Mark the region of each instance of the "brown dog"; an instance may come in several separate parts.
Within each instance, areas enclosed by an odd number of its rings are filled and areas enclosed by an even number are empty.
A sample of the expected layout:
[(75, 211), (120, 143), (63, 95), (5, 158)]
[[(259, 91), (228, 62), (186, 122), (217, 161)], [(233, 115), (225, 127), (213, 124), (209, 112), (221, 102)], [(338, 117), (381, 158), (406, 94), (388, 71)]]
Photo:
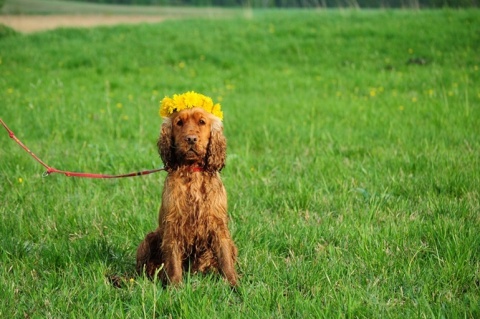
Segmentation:
[(189, 269), (193, 272), (219, 271), (233, 287), (237, 282), (237, 274), (235, 270), (237, 250), (231, 238), (228, 228), (227, 201), (226, 192), (218, 172), (224, 167), (226, 155), (226, 140), (223, 134), (223, 124), (219, 118), (198, 107), (194, 107), (173, 113), (164, 119), (158, 144), (159, 152), (168, 174), (165, 180), (157, 229), (147, 235), (138, 248), (136, 269), (140, 273), (144, 271), (152, 278), (158, 272), (164, 284), (179, 284), (182, 280), (182, 272)]

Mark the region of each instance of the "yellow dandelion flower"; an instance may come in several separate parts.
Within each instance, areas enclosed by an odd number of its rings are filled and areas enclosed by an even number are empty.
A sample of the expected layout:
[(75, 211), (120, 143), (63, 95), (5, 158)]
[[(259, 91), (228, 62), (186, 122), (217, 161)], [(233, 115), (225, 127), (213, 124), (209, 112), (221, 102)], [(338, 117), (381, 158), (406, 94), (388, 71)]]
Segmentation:
[[(205, 97), (204, 102), (203, 108), (208, 112), (209, 112), (215, 115), (214, 111), (214, 110), (216, 103), (214, 106), (213, 100), (209, 97)], [(218, 104), (218, 112), (220, 109), (220, 104)], [(218, 117), (223, 118), (223, 116), (218, 116), (218, 113), (217, 115)], [(221, 111), (220, 112), (221, 114)]]
[(123, 106), (123, 104), (121, 103), (117, 103), (116, 106), (117, 108), (121, 109)]
[(173, 105), (175, 108), (171, 111), (180, 111), (186, 108), (185, 99), (185, 95), (180, 95), (174, 94), (173, 99)]
[(197, 93), (193, 91), (189, 91), (180, 95), (174, 94), (173, 98), (166, 97), (161, 101), (159, 113), (161, 117), (167, 117), (175, 112), (178, 112), (188, 108), (199, 107), (223, 120), (223, 113), (220, 104), (214, 104), (211, 98), (207, 96)]
[(183, 103), (184, 101), (185, 108), (190, 108), (196, 105), (198, 105), (198, 107), (201, 107), (203, 104), (202, 98), (193, 92), (188, 92), (183, 95)]
[(223, 119), (223, 112), (221, 111), (221, 107), (219, 103), (218, 103), (214, 105), (212, 109), (211, 113), (221, 119)]
[(23, 179), (20, 177), (19, 176), (18, 181), (19, 183), (23, 183)]
[(162, 117), (166, 117), (171, 113), (171, 109), (173, 104), (173, 100), (172, 99), (168, 97), (164, 97), (161, 102), (159, 111), (159, 115)]

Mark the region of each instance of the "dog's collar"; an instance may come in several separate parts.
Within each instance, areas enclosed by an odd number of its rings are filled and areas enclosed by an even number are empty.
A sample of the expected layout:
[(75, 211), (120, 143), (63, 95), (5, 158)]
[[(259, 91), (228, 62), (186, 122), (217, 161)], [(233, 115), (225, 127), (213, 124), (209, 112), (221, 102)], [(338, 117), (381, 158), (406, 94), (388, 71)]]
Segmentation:
[(170, 167), (166, 167), (163, 169), (169, 172), (177, 171), (178, 170), (191, 173), (199, 172), (203, 172), (205, 171), (204, 167), (194, 164), (192, 165), (185, 165)]
[(191, 165), (193, 166), (189, 166), (188, 169), (191, 172), (203, 172), (204, 170), (204, 168), (200, 166), (196, 165)]

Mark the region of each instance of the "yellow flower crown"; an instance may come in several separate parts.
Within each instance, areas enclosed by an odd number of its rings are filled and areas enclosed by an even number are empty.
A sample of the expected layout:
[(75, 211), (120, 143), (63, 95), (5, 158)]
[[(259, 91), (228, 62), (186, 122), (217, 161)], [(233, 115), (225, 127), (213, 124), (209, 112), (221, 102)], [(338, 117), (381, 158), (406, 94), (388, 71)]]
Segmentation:
[(191, 91), (178, 95), (174, 94), (173, 98), (166, 97), (161, 101), (159, 113), (161, 117), (167, 117), (175, 112), (178, 112), (188, 108), (199, 107), (223, 120), (223, 111), (222, 113), (220, 103), (214, 104), (211, 98), (207, 96)]

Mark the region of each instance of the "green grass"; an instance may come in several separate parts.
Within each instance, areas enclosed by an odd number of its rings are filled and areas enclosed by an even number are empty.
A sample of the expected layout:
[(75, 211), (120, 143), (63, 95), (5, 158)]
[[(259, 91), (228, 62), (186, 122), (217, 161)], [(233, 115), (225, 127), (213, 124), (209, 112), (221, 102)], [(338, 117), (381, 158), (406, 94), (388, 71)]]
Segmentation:
[[(255, 11), (252, 19), (172, 21), (164, 24), (83, 29), (65, 29), (25, 36), (7, 32), (0, 40), (0, 115), (21, 140), (49, 164), (59, 169), (111, 173), (120, 173), (161, 166), (155, 147), (161, 121), (157, 114), (161, 97), (194, 89), (223, 104), (229, 158), (222, 175), (228, 191), (232, 233), (239, 249), (240, 288), (235, 292), (215, 276), (188, 276), (180, 289), (167, 289), (134, 274), (135, 250), (144, 235), (155, 227), (164, 173), (137, 178), (117, 180), (74, 179), (58, 175), (42, 178), (43, 168), (5, 134), (0, 132), (0, 317), (167, 318), (479, 318), (480, 314), (480, 159), (480, 13), (476, 11)], [(114, 275), (126, 279), (121, 288), (115, 288), (108, 279)]]

